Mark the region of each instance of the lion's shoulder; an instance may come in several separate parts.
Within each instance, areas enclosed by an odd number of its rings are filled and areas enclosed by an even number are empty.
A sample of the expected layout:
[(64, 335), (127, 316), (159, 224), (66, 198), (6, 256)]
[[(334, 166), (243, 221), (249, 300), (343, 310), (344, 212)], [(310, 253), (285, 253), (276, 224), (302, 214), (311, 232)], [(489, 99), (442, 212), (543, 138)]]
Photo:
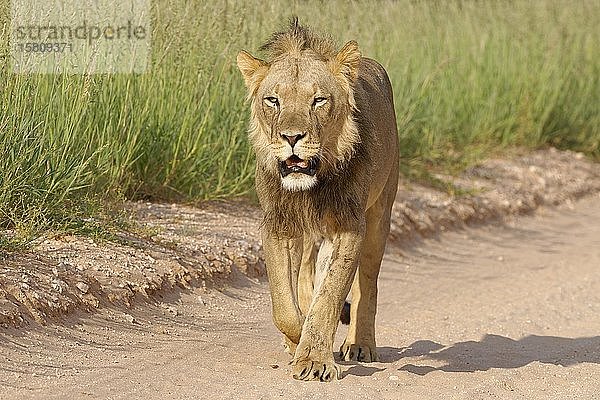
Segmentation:
[[(393, 103), (393, 95), (391, 83), (385, 68), (377, 61), (369, 58), (363, 57), (359, 66), (358, 77), (355, 89), (355, 95), (358, 106), (366, 106), (360, 102), (363, 101), (372, 101), (371, 97), (377, 96), (375, 97), (383, 98), (390, 103)], [(390, 111), (390, 109), (386, 107), (385, 111)]]

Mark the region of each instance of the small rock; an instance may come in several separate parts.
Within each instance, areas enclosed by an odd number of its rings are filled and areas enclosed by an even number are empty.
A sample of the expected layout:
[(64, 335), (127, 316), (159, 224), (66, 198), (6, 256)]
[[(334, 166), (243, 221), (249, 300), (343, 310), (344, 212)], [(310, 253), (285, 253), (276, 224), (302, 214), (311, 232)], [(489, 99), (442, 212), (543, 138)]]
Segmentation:
[(202, 297), (200, 296), (197, 297), (198, 302), (202, 305), (206, 305), (206, 303)]
[(399, 379), (399, 377), (395, 375), (390, 375), (388, 379), (392, 381), (398, 381)]
[(63, 281), (59, 279), (53, 279), (51, 284), (53, 289), (58, 292), (61, 293), (63, 293), (67, 288), (67, 284)]
[(124, 314), (124, 317), (126, 321), (133, 324), (137, 322), (136, 321), (134, 317), (132, 315), (128, 314)]
[(89, 285), (83, 282), (78, 282), (76, 285), (76, 286), (81, 292), (85, 294), (86, 293), (89, 291)]
[(270, 367), (273, 369), (278, 369), (279, 367), (279, 365), (277, 364), (270, 364)]

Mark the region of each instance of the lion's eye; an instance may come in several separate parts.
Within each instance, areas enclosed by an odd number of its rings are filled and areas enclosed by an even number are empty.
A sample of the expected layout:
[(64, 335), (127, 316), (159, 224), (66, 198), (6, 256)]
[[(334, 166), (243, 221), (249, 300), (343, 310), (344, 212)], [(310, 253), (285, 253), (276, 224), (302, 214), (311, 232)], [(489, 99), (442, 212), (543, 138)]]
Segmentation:
[(264, 100), (265, 104), (266, 104), (270, 107), (278, 107), (279, 105), (279, 101), (276, 97), (268, 96), (270, 97), (265, 97)]
[(323, 105), (327, 102), (327, 98), (323, 97), (316, 97), (313, 102), (313, 105), (315, 108)]

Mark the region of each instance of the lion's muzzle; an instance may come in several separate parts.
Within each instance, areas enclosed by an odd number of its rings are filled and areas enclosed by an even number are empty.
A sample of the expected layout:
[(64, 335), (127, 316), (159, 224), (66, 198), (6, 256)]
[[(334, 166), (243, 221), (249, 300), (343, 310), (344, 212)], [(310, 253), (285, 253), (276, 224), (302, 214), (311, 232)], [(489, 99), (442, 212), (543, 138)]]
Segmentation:
[(319, 168), (320, 162), (319, 157), (313, 157), (307, 160), (304, 160), (294, 154), (285, 160), (279, 162), (279, 166), (281, 177), (284, 178), (288, 175), (292, 173), (301, 173), (310, 176), (314, 176)]

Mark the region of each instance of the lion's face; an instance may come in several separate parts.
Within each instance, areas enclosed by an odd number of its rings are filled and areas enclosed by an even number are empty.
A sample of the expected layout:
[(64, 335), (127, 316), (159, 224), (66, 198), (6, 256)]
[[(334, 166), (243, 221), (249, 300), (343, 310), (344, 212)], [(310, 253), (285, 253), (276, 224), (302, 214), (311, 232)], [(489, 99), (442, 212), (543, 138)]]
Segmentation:
[(323, 164), (330, 163), (339, 157), (337, 143), (347, 109), (347, 95), (338, 85), (324, 62), (305, 57), (306, 58), (288, 58), (272, 65), (267, 75), (258, 89), (253, 107), (254, 115), (260, 125), (254, 139), (260, 147), (268, 151), (267, 158), (277, 165), (284, 187), (290, 190), (302, 190), (312, 188), (318, 181), (317, 175)]
[[(243, 51), (238, 57), (238, 63), (251, 93), (252, 109), (250, 136), (257, 154), (257, 160), (274, 172), (279, 174), (283, 188), (293, 191), (307, 190), (315, 186), (321, 177), (335, 170), (338, 165), (350, 156), (358, 138), (356, 126), (352, 116), (354, 101), (351, 89), (351, 78), (340, 72), (339, 59), (325, 60), (310, 52), (294, 54), (269, 63), (258, 60)], [(248, 65), (253, 67), (249, 74)]]

